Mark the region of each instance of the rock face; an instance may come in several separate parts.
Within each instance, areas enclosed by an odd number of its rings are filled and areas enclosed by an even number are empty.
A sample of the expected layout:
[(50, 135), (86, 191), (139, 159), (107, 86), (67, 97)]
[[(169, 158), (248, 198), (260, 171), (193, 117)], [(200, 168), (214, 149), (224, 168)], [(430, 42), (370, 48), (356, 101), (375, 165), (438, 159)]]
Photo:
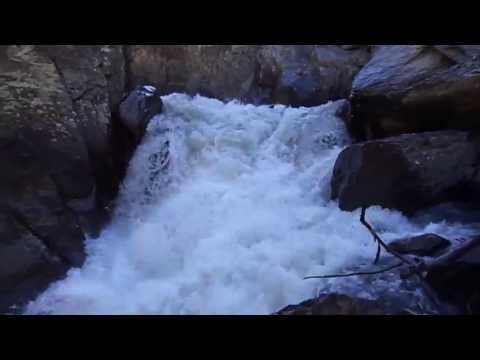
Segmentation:
[(386, 208), (397, 209), (410, 214), (421, 208), (443, 201), (461, 198), (469, 188), (478, 170), (479, 138), (466, 132), (452, 130), (406, 135), (351, 145), (343, 150), (335, 163), (332, 180), (332, 199), (338, 199), (340, 209), (350, 211), (360, 207), (378, 205)]
[(106, 215), (104, 208), (115, 195), (118, 177), (110, 129), (111, 113), (121, 99), (125, 83), (123, 49), (119, 46), (0, 46), (0, 160), (4, 167), (0, 181), (0, 296), (0, 311), (6, 311), (6, 306), (37, 292), (72, 266), (79, 266), (84, 262), (83, 231), (94, 233)]
[(405, 133), (437, 130), (442, 129), (479, 129), (480, 101), (480, 45), (474, 45), (392, 45), (377, 47), (368, 63), (356, 76), (353, 83), (352, 96), (353, 111), (354, 115), (351, 128), (359, 139), (381, 138)]
[(290, 305), (282, 309), (273, 315), (376, 315), (399, 314), (409, 314), (401, 309), (395, 308), (379, 302), (360, 298), (354, 298), (346, 295), (334, 293), (322, 294), (317, 298), (308, 300), (296, 305)]
[(408, 254), (420, 256), (437, 256), (444, 250), (450, 246), (450, 241), (442, 237), (435, 234), (425, 234), (417, 236), (395, 240), (389, 243), (390, 248), (398, 253), (403, 254)]
[(164, 94), (175, 92), (185, 92), (193, 95), (198, 94), (224, 100), (237, 99), (253, 103), (277, 103), (296, 106), (310, 106), (319, 105), (329, 100), (335, 100), (348, 97), (354, 76), (369, 59), (369, 47), (362, 46), (311, 45), (307, 46), (283, 45), (167, 45), (147, 46), (128, 46), (127, 52), (129, 87), (150, 83), (154, 85)]

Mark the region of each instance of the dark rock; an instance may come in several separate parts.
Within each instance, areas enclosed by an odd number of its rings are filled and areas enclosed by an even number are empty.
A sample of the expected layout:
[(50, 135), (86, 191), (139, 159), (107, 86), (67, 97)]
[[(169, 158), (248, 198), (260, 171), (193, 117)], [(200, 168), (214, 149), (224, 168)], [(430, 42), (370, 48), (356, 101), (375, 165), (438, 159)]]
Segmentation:
[(351, 100), (353, 105), (353, 116), (352, 130), (359, 139), (381, 138), (406, 133), (450, 129), (479, 129), (480, 104), (477, 100), (480, 96), (480, 45), (389, 45), (377, 47), (371, 59), (356, 76), (353, 85)]
[(122, 46), (72, 46), (68, 45), (46, 46), (23, 45), (19, 46), (0, 46), (0, 161), (4, 167), (0, 181), (0, 264), (0, 287), (2, 302), (0, 310), (41, 290), (51, 281), (63, 275), (69, 267), (82, 265), (84, 258), (84, 231), (95, 234), (108, 215), (104, 207), (114, 198), (119, 179), (112, 147), (110, 123), (111, 112), (118, 104), (122, 95), (125, 77)]
[(185, 92), (192, 95), (199, 94), (224, 100), (237, 99), (253, 103), (278, 103), (295, 106), (312, 106), (321, 104), (329, 100), (334, 100), (347, 97), (350, 93), (353, 77), (369, 59), (368, 46), (354, 46), (348, 47), (333, 45), (162, 45), (150, 46), (139, 45), (127, 47), (129, 87), (149, 83), (154, 84), (164, 95), (173, 92)]
[(383, 302), (351, 297), (343, 294), (332, 293), (330, 294), (322, 294), (317, 298), (308, 300), (296, 305), (290, 305), (273, 314), (275, 315), (373, 315), (408, 314), (405, 310), (398, 308), (391, 307)]
[(395, 240), (389, 243), (389, 247), (393, 250), (399, 253), (404, 254), (410, 254), (420, 256), (437, 256), (444, 250), (450, 246), (450, 241), (442, 237), (435, 234), (424, 234), (422, 235)]
[(58, 256), (56, 250), (49, 247), (50, 243), (44, 241), (41, 237), (37, 237), (23, 220), (17, 217), (11, 212), (0, 209), (0, 216), (0, 309), (0, 313), (17, 311), (9, 308), (14, 304), (21, 306), (22, 302), (35, 296), (52, 281), (63, 275), (70, 265), (65, 260)]
[(461, 309), (463, 313), (474, 314), (480, 314), (480, 283), (478, 280), (480, 277), (480, 247), (477, 247), (454, 261), (448, 262), (441, 266), (436, 266), (427, 273), (426, 280), (438, 294), (441, 299), (457, 306)]
[(369, 55), (365, 47), (351, 48), (345, 48), (341, 46), (326, 45), (322, 46), (299, 46), (269, 45), (261, 47), (258, 58), (256, 84), (258, 96), (262, 102), (271, 103), (279, 103), (294, 106), (312, 106), (319, 105), (327, 101), (345, 98), (349, 96), (354, 76), (368, 60)]
[(142, 139), (150, 120), (162, 111), (163, 105), (159, 92), (154, 87), (148, 86), (137, 86), (134, 90), (129, 93), (123, 100), (118, 108), (113, 114), (112, 132), (114, 141), (112, 148), (116, 156), (117, 163), (116, 163), (120, 178), (124, 178), (130, 160)]
[(151, 86), (139, 86), (133, 90), (119, 106), (118, 115), (121, 122), (134, 136), (137, 141), (140, 141), (144, 133), (151, 118), (161, 112), (163, 104), (158, 90)]
[(378, 205), (386, 208), (397, 209), (410, 215), (417, 210), (443, 201), (454, 200), (465, 197), (465, 192), (478, 170), (479, 143), (477, 137), (463, 131), (440, 131), (436, 132), (403, 135), (386, 139), (356, 144), (348, 147), (341, 152), (334, 166), (332, 181), (332, 199), (338, 199), (340, 209), (351, 211), (360, 207)]

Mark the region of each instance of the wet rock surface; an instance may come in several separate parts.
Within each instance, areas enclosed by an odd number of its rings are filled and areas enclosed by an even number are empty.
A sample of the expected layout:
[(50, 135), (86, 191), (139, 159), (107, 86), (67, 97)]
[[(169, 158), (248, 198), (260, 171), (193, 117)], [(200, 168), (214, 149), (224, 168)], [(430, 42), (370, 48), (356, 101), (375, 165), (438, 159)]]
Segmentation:
[(422, 235), (395, 240), (389, 243), (390, 248), (398, 253), (403, 254), (408, 254), (420, 256), (438, 256), (451, 245), (450, 241), (442, 237), (435, 234), (424, 234)]
[(149, 121), (154, 116), (161, 113), (163, 105), (159, 91), (151, 86), (142, 85), (137, 87), (120, 103), (118, 111), (118, 117), (123, 126), (125, 126), (132, 134), (137, 142), (139, 142), (144, 134)]
[(452, 130), (414, 134), (408, 134), (390, 138), (351, 145), (342, 151), (335, 164), (332, 180), (332, 199), (338, 199), (341, 209), (350, 211), (360, 207), (377, 205), (387, 208), (395, 209), (411, 214), (418, 210), (442, 202), (466, 197), (465, 190), (474, 187), (474, 178), (478, 168), (479, 141), (476, 136), (466, 132)]

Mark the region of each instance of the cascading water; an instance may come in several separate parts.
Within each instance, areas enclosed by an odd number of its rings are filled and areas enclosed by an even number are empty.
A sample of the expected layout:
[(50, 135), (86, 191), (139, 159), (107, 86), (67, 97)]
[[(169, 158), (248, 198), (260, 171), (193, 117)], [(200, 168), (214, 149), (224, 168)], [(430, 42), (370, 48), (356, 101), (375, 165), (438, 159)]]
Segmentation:
[[(66, 279), (56, 283), (26, 308), (27, 314), (269, 314), (284, 306), (310, 298), (323, 289), (339, 289), (375, 299), (380, 289), (399, 291), (394, 280), (379, 279), (375, 290), (358, 279), (302, 280), (307, 275), (338, 273), (352, 266), (369, 266), (377, 249), (369, 234), (359, 221), (359, 212), (342, 212), (329, 197), (331, 172), (337, 155), (349, 141), (344, 125), (335, 115), (338, 102), (310, 108), (290, 108), (283, 106), (256, 106), (177, 94), (164, 97), (164, 111), (151, 121), (146, 135), (131, 161), (126, 179), (118, 199), (114, 219), (99, 238), (87, 241), (88, 258), (82, 269), (71, 269)], [(427, 231), (450, 237), (470, 236), (473, 230), (460, 224), (410, 222), (398, 212), (370, 208), (367, 216), (386, 240)]]

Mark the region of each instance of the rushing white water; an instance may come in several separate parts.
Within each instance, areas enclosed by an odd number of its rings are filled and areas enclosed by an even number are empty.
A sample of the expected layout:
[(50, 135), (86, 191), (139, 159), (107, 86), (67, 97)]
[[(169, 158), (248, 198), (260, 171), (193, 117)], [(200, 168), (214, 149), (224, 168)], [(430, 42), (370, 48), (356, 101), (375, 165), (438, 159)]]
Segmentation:
[[(349, 283), (332, 280), (302, 280), (305, 275), (336, 273), (354, 265), (369, 265), (377, 250), (369, 234), (359, 222), (359, 212), (342, 212), (329, 197), (329, 181), (336, 156), (349, 140), (343, 124), (335, 115), (337, 102), (311, 108), (294, 108), (245, 105), (234, 102), (227, 103), (205, 98), (174, 94), (164, 97), (164, 112), (152, 120), (144, 140), (131, 161), (127, 177), (118, 199), (113, 221), (98, 239), (89, 240), (87, 244), (88, 258), (83, 268), (71, 270), (65, 280), (56, 283), (27, 307), (27, 313), (76, 314), (267, 314), (314, 296), (316, 291), (333, 286), (355, 287), (357, 293), (369, 297), (376, 297), (352, 278)], [(367, 216), (386, 240), (427, 231), (450, 237), (469, 236), (472, 230), (464, 226), (445, 222), (414, 224), (397, 212), (371, 208)], [(385, 288), (396, 288), (394, 282), (384, 284)]]

